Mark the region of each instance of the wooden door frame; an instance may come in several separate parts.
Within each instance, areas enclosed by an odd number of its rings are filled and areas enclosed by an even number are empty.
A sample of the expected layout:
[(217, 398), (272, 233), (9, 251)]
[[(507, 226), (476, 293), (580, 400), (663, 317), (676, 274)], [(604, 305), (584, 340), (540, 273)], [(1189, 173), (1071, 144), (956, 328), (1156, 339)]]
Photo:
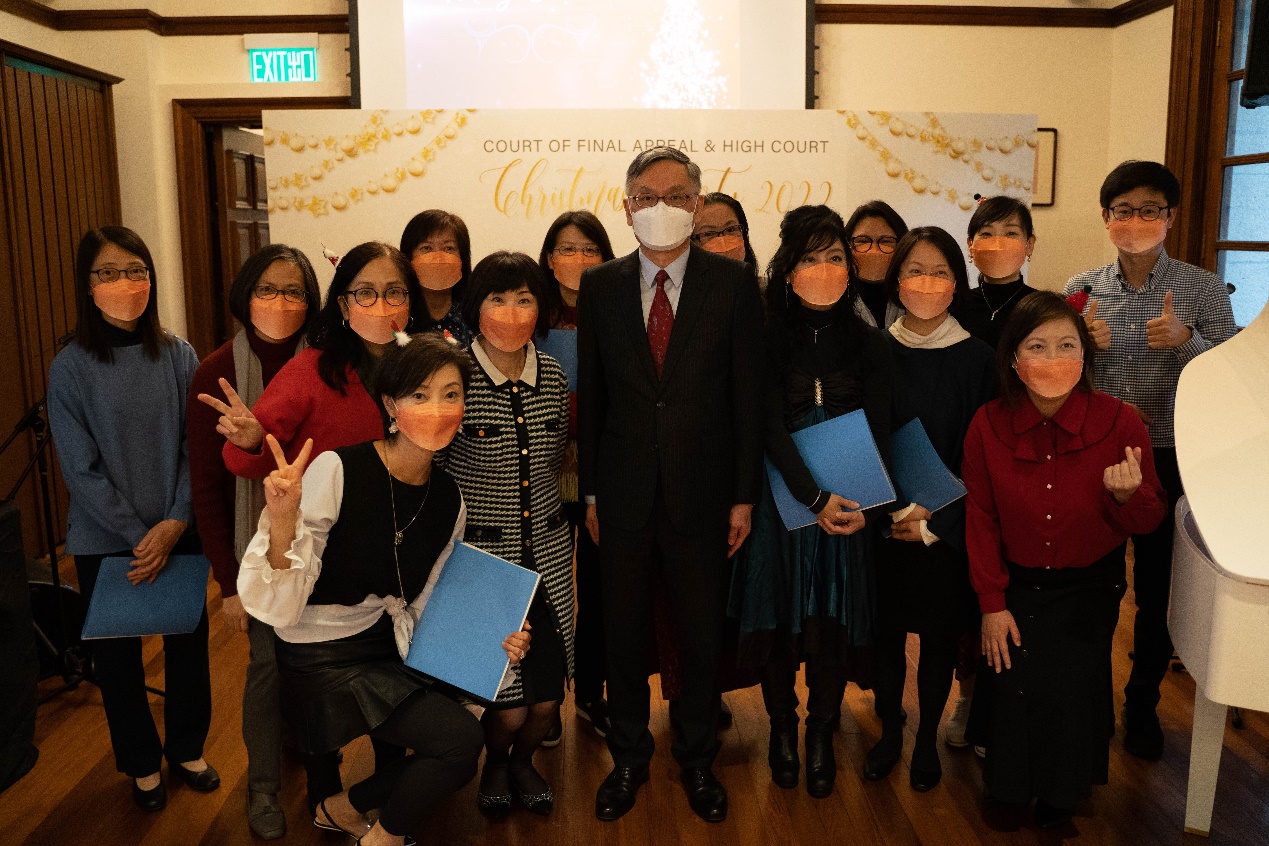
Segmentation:
[(333, 97), (211, 99), (178, 99), (172, 101), (173, 111), (179, 214), (187, 339), (202, 358), (214, 350), (215, 342), (210, 324), (199, 318), (210, 313), (215, 306), (211, 301), (209, 287), (198, 282), (212, 265), (213, 247), (210, 216), (211, 200), (206, 170), (203, 136), (206, 125), (259, 124), (264, 110), (283, 109), (344, 109), (352, 107), (350, 96)]

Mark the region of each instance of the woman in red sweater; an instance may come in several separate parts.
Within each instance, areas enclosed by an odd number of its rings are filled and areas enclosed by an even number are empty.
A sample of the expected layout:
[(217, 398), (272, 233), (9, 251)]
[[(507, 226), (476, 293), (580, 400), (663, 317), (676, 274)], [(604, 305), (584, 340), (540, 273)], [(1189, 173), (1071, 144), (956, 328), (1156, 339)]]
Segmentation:
[(972, 582), (982, 611), (982, 649), (991, 678), (976, 689), (970, 725), (974, 743), (988, 746), (984, 774), (989, 799), (1014, 802), (1035, 801), (1035, 820), (1041, 828), (1066, 824), (1077, 801), (1090, 793), (1091, 785), (1107, 783), (1110, 737), (1114, 723), (1111, 683), (1111, 645), (1126, 584), (1123, 548), (1131, 535), (1149, 532), (1162, 521), (1166, 508), (1145, 425), (1130, 406), (1092, 388), (1094, 346), (1080, 316), (1057, 294), (1037, 291), (1020, 301), (1004, 328), (997, 349), (1000, 396), (978, 411), (967, 432), (962, 470), (967, 491), (966, 537)]
[(280, 369), (304, 346), (304, 335), (321, 305), (320, 291), (312, 265), (302, 252), (279, 243), (263, 248), (246, 261), (234, 281), (229, 296), (230, 311), (242, 327), (234, 337), (202, 361), (192, 379), (186, 418), (192, 497), (196, 522), (222, 595), (222, 612), (231, 631), (247, 632), (251, 646), (243, 700), (243, 734), (248, 756), (247, 817), (253, 832), (267, 840), (285, 835), (285, 817), (276, 795), (280, 788), (281, 713), (272, 628), (249, 617), (239, 599), (236, 585), (240, 559), (254, 533), (264, 502), (261, 482), (236, 478), (225, 466), (221, 455), (226, 438), (218, 431), (219, 417), (233, 409), (215, 397), (228, 396), (250, 408)]

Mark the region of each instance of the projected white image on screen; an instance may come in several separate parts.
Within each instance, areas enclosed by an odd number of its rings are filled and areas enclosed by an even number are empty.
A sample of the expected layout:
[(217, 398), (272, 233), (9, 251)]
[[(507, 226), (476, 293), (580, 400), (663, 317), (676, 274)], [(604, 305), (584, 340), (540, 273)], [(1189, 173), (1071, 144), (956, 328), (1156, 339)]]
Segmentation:
[(742, 105), (740, 0), (649, 0), (630, 4), (609, 0), (403, 0), (407, 100), (411, 107), (531, 108), (734, 108)]

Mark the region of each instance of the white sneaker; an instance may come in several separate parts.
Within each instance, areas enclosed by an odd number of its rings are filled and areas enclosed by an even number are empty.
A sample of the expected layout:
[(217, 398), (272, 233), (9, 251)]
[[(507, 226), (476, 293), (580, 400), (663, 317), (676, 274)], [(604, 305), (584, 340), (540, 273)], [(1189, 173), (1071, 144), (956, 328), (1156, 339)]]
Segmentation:
[(946, 725), (944, 739), (946, 744), (953, 747), (960, 748), (967, 746), (966, 733), (970, 710), (971, 701), (969, 697), (961, 696), (957, 701), (953, 714)]

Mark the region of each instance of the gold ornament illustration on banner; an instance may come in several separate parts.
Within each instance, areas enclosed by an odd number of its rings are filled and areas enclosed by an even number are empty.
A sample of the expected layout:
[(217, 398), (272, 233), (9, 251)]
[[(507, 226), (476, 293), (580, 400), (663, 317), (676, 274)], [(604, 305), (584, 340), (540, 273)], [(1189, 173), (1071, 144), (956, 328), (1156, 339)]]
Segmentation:
[(280, 144), (294, 150), (297, 137), (305, 140), (303, 149), (334, 148), (335, 154), (308, 169), (268, 180), (269, 196), (268, 211), (309, 211), (315, 217), (327, 216), (331, 210), (341, 212), (374, 196), (393, 194), (407, 179), (423, 177), (440, 150), (456, 139), (459, 132), (475, 109), (458, 110), (429, 142), (410, 158), (385, 170), (380, 178), (372, 178), (362, 185), (348, 186), (324, 195), (285, 194), (285, 188), (303, 192), (322, 180), (344, 159), (377, 153), (380, 143), (398, 137), (419, 135), (426, 125), (434, 123), (446, 110), (425, 110), (388, 126), (384, 121), (385, 111), (375, 111), (359, 132), (336, 139), (332, 136), (309, 144), (315, 137), (265, 129), (265, 146)]

